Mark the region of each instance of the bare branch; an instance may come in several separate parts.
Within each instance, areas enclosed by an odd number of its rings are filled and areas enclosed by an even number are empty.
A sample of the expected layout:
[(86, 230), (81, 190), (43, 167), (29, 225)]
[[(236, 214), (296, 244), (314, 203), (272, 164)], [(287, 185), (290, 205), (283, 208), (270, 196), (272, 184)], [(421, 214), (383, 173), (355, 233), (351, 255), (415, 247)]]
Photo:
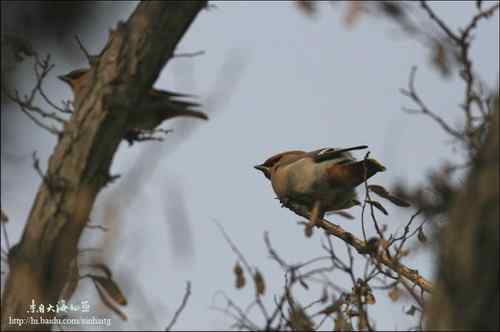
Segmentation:
[(401, 89), (401, 93), (406, 96), (413, 100), (413, 101), (421, 108), (417, 111), (430, 117), (435, 121), (448, 133), (459, 141), (463, 141), (464, 139), (462, 134), (448, 125), (444, 120), (429, 109), (424, 103), (418, 95), (415, 88), (415, 79), (417, 67), (413, 67), (411, 71), (409, 81), (408, 90)]
[(266, 231), (264, 234), (264, 240), (267, 247), (269, 253), (272, 258), (283, 268), (287, 268), (288, 266), (288, 264), (282, 259), (279, 256), (276, 251), (272, 248), (271, 243), (269, 237), (269, 233)]
[(478, 22), (482, 19), (488, 18), (492, 16), (500, 7), (500, 3), (498, 2), (487, 9), (481, 10), (479, 7), (479, 13), (474, 16), (469, 24), (463, 32), (463, 36), (466, 36), (461, 38), (463, 40), (468, 38), (470, 34), (471, 31), (476, 27)]
[(106, 226), (98, 225), (92, 225), (87, 223), (85, 227), (91, 229), (97, 229), (103, 231), (103, 232), (107, 232), (109, 230)]
[[(470, 55), (471, 34), (481, 19), (485, 19), (491, 17), (500, 7), (500, 3), (496, 3), (490, 7), (483, 10), (480, 5), (476, 6), (479, 12), (474, 16), (466, 27), (458, 33), (454, 33), (446, 23), (438, 17), (428, 5), (426, 1), (421, 1), (421, 7), (426, 11), (429, 16), (441, 29), (453, 43), (456, 48), (456, 53), (458, 57), (457, 61), (462, 67), (460, 75), (465, 84), (465, 94), (462, 106), (465, 116), (465, 127), (463, 133), (458, 132), (452, 129), (439, 117), (430, 111), (416, 95), (414, 88), (410, 88), (410, 91), (403, 91), (403, 93), (413, 99), (421, 108), (421, 112), (428, 115), (436, 121), (449, 133), (465, 142), (470, 154), (473, 155), (478, 151), (485, 128), (484, 123), (488, 121), (484, 111), (487, 107), (487, 97), (484, 96), (484, 90), (481, 86), (481, 82), (477, 79), (473, 69), (472, 61)], [(473, 103), (475, 103), (482, 117), (480, 117), (481, 123), (479, 126), (475, 126), (475, 119), (472, 108)]]
[(460, 43), (460, 38), (454, 33), (451, 30), (444, 21), (439, 18), (432, 9), (428, 6), (427, 1), (421, 0), (420, 2), (421, 6), (428, 14), (430, 18), (440, 26), (440, 27), (447, 35), (451, 40), (458, 44)]
[(35, 97), (39, 94), (48, 105), (61, 112), (67, 113), (68, 111), (56, 105), (47, 96), (42, 87), (44, 80), (52, 69), (53, 69), (54, 65), (50, 63), (50, 55), (47, 55), (44, 59), (40, 58), (38, 54), (34, 52), (33, 56), (34, 60), (34, 72), (36, 77), (36, 81), (35, 85), (29, 94), (21, 97), (16, 89), (14, 94), (7, 90), (6, 86), (2, 84), (2, 90), (5, 96), (12, 102), (18, 106), (21, 111), (25, 114), (38, 126), (57, 136), (58, 136), (62, 133), (54, 127), (47, 124), (38, 119), (34, 114), (44, 117), (64, 125), (66, 121), (53, 112), (47, 112), (35, 104)]
[(190, 58), (200, 56), (205, 54), (206, 52), (202, 50), (200, 51), (194, 52), (176, 53), (173, 56), (173, 58)]
[(218, 221), (214, 220), (219, 229), (227, 243), (229, 244), (233, 252), (237, 255), (238, 259), (242, 262), (249, 275), (253, 275), (254, 271), (247, 261), (245, 257), (234, 243), (227, 234), (222, 226)]
[(171, 321), (167, 326), (165, 330), (166, 331), (171, 331), (172, 328), (175, 324), (177, 320), (181, 313), (184, 309), (191, 294), (191, 283), (188, 281), (186, 284), (186, 289), (182, 302), (180, 306), (176, 311)]
[[(342, 240), (347, 244), (355, 248), (357, 252), (364, 255), (369, 254), (379, 263), (387, 267), (396, 273), (401, 275), (419, 286), (426, 292), (432, 292), (432, 284), (419, 274), (417, 270), (413, 270), (407, 267), (398, 261), (390, 258), (383, 252), (376, 250), (370, 245), (370, 241), (366, 242), (361, 240), (351, 233), (346, 231), (341, 227), (321, 218), (316, 226), (321, 228), (328, 234), (336, 237)], [(307, 219), (310, 219), (309, 212), (305, 208), (297, 205), (293, 205), (289, 203), (287, 207), (295, 213)]]

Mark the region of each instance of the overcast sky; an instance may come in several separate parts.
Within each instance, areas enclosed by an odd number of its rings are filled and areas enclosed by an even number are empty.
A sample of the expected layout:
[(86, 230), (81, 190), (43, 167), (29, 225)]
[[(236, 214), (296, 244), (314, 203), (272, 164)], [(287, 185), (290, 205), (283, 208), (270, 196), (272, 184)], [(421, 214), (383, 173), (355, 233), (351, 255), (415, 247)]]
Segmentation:
[[(162, 127), (175, 129), (164, 142), (137, 144), (130, 148), (124, 142), (116, 156), (112, 170), (124, 176), (99, 196), (92, 217), (92, 223), (106, 224), (106, 207), (115, 206), (121, 211), (106, 238), (113, 240), (101, 242), (96, 231), (86, 230), (81, 247), (97, 245), (104, 247), (106, 260), (128, 297), (129, 304), (125, 309), (130, 321), (122, 324), (112, 312), (103, 311), (119, 329), (161, 329), (165, 327), (182, 299), (186, 280), (192, 281), (192, 296), (175, 329), (227, 329), (231, 322), (221, 313), (208, 309), (212, 304), (223, 305), (223, 300), (215, 294), (221, 290), (243, 307), (250, 303), (253, 293), (251, 289), (235, 290), (232, 269), (236, 259), (214, 222), (220, 223), (250, 262), (262, 271), (268, 285), (265, 303), (272, 304), (272, 295), (281, 291), (283, 273), (268, 257), (263, 239), (264, 230), (269, 232), (273, 245), (291, 264), (322, 255), (320, 231), (308, 240), (296, 222), (301, 219), (280, 206), (267, 180), (252, 167), (274, 154), (289, 149), (309, 150), (325, 147), (340, 147), (367, 144), (373, 156), (387, 167), (387, 171), (376, 175), (371, 182), (389, 187), (399, 181), (412, 185), (422, 184), (429, 171), (447, 160), (460, 160), (446, 136), (430, 118), (403, 113), (401, 106), (413, 106), (398, 90), (406, 86), (411, 66), (418, 65), (416, 86), (428, 105), (451, 123), (460, 123), (460, 104), (464, 88), (456, 76), (446, 81), (430, 67), (427, 50), (385, 20), (365, 16), (351, 29), (342, 24), (345, 7), (322, 5), (317, 17), (310, 19), (289, 3), (216, 2), (217, 8), (201, 12), (179, 45), (177, 52), (205, 51), (204, 56), (173, 59), (162, 73), (155, 86), (198, 95), (210, 117), (209, 123), (188, 119), (165, 123)], [(2, 207), (11, 219), (8, 227), (11, 243), (18, 240), (40, 181), (31, 166), (31, 152), (36, 149), (44, 167), (56, 141), (39, 129), (26, 125), (27, 134), (19, 138), (16, 151), (6, 151), (17, 157), (15, 162), (2, 162)], [(474, 64), (481, 77), (493, 88), (498, 81), (498, 16), (479, 27), (472, 51)], [(97, 16), (94, 24), (81, 31), (81, 37), (91, 52), (98, 53), (106, 42), (109, 29), (116, 26), (117, 19), (127, 19), (135, 3), (99, 3), (106, 15)], [(401, 303), (393, 304), (379, 295), (376, 304), (370, 311), (378, 329), (406, 329), (416, 321), (404, 315)], [(434, 7), (452, 27), (463, 26), (474, 8), (472, 3), (452, 2)], [(86, 63), (57, 63), (57, 50), (49, 47), (57, 65), (49, 84), (49, 92), (58, 100), (70, 98), (69, 90), (54, 77)], [(391, 216), (381, 219), (394, 230), (402, 227), (414, 210), (386, 205)], [(428, 278), (432, 278), (432, 255), (421, 254), (408, 257), (405, 262)], [(74, 299), (89, 299), (93, 308), (99, 307), (95, 293), (84, 280)], [(360, 210), (352, 209), (358, 219), (351, 221), (334, 217), (337, 223), (361, 237), (359, 221)], [(2, 121), (2, 135), (17, 135)], [(343, 252), (344, 244), (336, 238), (333, 243)], [(340, 272), (334, 272), (331, 280), (343, 280)]]

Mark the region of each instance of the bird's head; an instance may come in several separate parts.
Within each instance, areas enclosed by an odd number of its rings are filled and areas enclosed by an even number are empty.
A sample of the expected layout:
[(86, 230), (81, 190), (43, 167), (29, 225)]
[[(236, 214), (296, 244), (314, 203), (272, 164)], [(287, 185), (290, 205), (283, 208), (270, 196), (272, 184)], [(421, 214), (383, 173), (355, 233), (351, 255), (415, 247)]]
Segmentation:
[(275, 155), (269, 158), (263, 163), (259, 165), (254, 166), (254, 168), (261, 171), (267, 179), (271, 180), (271, 174), (273, 169), (282, 164), (291, 158), (296, 159), (297, 155), (302, 155), (305, 153), (302, 151), (294, 150), (292, 151), (288, 151), (281, 153)]
[(78, 70), (74, 70), (67, 74), (58, 76), (58, 78), (62, 81), (66, 83), (72, 88), (74, 89), (77, 82), (81, 79), (82, 79), (85, 74), (89, 72), (89, 69), (76, 69)]

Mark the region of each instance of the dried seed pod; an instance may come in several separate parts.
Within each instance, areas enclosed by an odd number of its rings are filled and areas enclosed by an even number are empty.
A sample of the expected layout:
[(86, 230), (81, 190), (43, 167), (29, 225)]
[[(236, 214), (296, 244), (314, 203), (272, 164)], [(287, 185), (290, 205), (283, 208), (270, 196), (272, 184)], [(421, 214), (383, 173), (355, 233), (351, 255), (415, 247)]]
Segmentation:
[(256, 292), (257, 296), (260, 296), (264, 294), (265, 292), (265, 282), (263, 277), (260, 271), (256, 270), (254, 277), (254, 280)]
[(3, 212), (4, 211), (0, 209), (0, 222), (3, 223), (7, 223), (9, 219), (8, 219), (7, 215)]
[(426, 243), (427, 242), (427, 238), (424, 232), (423, 231), (423, 227), (420, 227), (417, 236), (418, 240), (422, 243)]
[(104, 292), (95, 280), (94, 284), (101, 300), (105, 305), (107, 307), (117, 314), (121, 319), (125, 321), (128, 319), (126, 315), (114, 304), (108, 299)]
[(242, 288), (245, 286), (246, 282), (243, 271), (239, 262), (236, 262), (235, 267), (234, 265), (233, 271), (235, 275), (236, 279), (235, 287), (238, 289)]
[(398, 300), (401, 294), (401, 293), (400, 289), (396, 286), (392, 288), (391, 289), (388, 293), (389, 298), (394, 302)]
[(116, 282), (109, 278), (93, 275), (91, 275), (92, 280), (101, 286), (112, 299), (117, 303), (121, 305), (126, 305), (127, 301), (125, 297), (120, 289), (116, 283)]

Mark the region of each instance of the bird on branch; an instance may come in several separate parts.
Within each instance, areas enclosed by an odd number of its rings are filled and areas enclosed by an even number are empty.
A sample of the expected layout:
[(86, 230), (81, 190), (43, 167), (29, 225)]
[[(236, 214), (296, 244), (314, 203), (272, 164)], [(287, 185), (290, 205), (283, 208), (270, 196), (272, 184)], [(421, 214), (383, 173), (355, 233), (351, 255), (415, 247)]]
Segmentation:
[[(137, 109), (131, 110), (127, 121), (128, 127), (124, 137), (131, 145), (133, 141), (139, 140), (140, 135), (145, 132), (152, 132), (166, 120), (177, 117), (191, 117), (206, 120), (208, 120), (208, 116), (204, 113), (196, 109), (200, 107), (198, 103), (185, 100), (194, 97), (189, 95), (151, 88), (141, 99)], [(89, 69), (77, 69), (67, 74), (59, 76), (58, 78), (69, 85), (75, 95), (82, 88), (84, 84), (88, 84), (88, 77), (85, 75), (90, 72)]]
[(368, 146), (356, 146), (348, 148), (325, 148), (308, 152), (295, 150), (283, 152), (270, 157), (262, 164), (255, 166), (269, 180), (278, 198), (284, 206), (295, 204), (307, 207), (310, 212), (310, 220), (306, 228), (312, 232), (312, 227), (327, 213), (350, 208), (356, 205), (360, 205), (355, 188), (369, 178), (379, 172), (383, 172), (387, 169), (374, 159), (368, 158), (361, 160), (356, 160), (349, 151), (364, 149)]

